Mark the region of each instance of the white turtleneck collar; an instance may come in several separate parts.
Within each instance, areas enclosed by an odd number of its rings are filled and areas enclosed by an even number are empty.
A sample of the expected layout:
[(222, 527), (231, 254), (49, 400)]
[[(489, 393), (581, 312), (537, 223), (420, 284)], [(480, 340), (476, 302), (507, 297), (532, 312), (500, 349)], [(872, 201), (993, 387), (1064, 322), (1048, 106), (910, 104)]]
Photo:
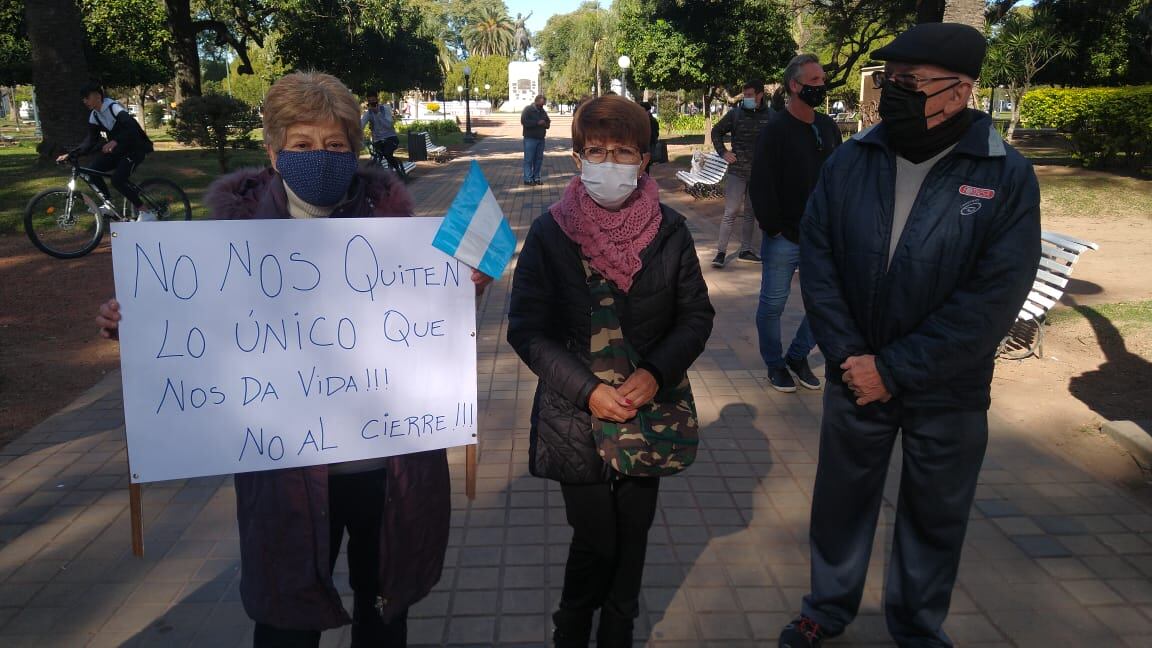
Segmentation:
[(290, 216), (295, 219), (325, 218), (330, 216), (334, 212), (336, 205), (328, 207), (324, 207), (313, 205), (305, 201), (295, 194), (287, 184), (282, 182), (287, 196), (287, 203)]

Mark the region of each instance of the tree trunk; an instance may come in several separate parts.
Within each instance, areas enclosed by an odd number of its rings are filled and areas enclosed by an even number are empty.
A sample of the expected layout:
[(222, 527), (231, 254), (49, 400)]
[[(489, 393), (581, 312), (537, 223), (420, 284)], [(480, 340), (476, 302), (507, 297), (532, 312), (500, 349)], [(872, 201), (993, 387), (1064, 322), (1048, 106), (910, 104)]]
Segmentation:
[(171, 49), (175, 72), (175, 100), (178, 105), (185, 98), (191, 96), (200, 96), (202, 92), (197, 34), (191, 15), (190, 0), (165, 0), (172, 37)]
[(704, 133), (704, 145), (707, 152), (713, 150), (713, 144), (711, 136), (712, 123), (710, 107), (711, 99), (711, 90), (706, 90), (703, 94)]
[(84, 35), (80, 12), (73, 0), (28, 0), (25, 4), (25, 16), (31, 48), (36, 99), (43, 136), (37, 148), (41, 163), (46, 162), (82, 141), (87, 132), (85, 109), (80, 101), (79, 89), (89, 78), (88, 66), (83, 49)]
[(1007, 89), (1007, 93), (1012, 103), (1012, 108), (1009, 126), (1006, 133), (1006, 139), (1011, 142), (1014, 139), (1016, 130), (1018, 126), (1020, 117), (1020, 100), (1027, 91), (1026, 87), (1022, 89), (1011, 86)]
[(139, 100), (138, 104), (140, 108), (140, 113), (137, 120), (145, 132), (147, 132), (148, 126), (147, 127), (148, 116), (146, 108), (146, 97), (148, 86), (143, 85), (138, 88), (138, 93)]
[(943, 21), (963, 24), (971, 26), (982, 32), (984, 31), (986, 5), (985, 0), (946, 0), (943, 15)]

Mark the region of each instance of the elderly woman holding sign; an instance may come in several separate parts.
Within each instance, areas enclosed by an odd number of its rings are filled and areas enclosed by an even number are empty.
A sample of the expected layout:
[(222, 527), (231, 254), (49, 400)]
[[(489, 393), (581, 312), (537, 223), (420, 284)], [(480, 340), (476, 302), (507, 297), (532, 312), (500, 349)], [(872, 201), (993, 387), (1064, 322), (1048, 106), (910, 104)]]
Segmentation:
[[(352, 646), (380, 648), (406, 645), (407, 608), (424, 597), (439, 580), (447, 546), (450, 510), (449, 472), (444, 450), (439, 450), (372, 460), (237, 474), (235, 480), (241, 549), (241, 594), (246, 611), (255, 622), (255, 647), (317, 647), (322, 631), (352, 622)], [(286, 75), (271, 87), (264, 106), (264, 139), (272, 167), (242, 170), (220, 178), (209, 187), (205, 201), (214, 218), (233, 219), (411, 216), (412, 202), (402, 183), (391, 172), (358, 168), (356, 152), (362, 139), (358, 101), (337, 78), (312, 72)], [(331, 577), (346, 529), (349, 535), (348, 560), (354, 603), (350, 619)], [(121, 316), (116, 300), (103, 304), (97, 320), (105, 337), (116, 337)], [(475, 271), (472, 276), (479, 289), (490, 279)]]
[(573, 529), (559, 610), (553, 615), (555, 646), (588, 646), (594, 612), (599, 609), (598, 647), (631, 646), (649, 528), (655, 515), (659, 477), (683, 470), (695, 457), (698, 424), (686, 371), (706, 346), (714, 315), (691, 236), (682, 215), (660, 204), (656, 183), (642, 171), (649, 158), (649, 117), (639, 105), (621, 97), (607, 95), (584, 104), (574, 116), (572, 136), (578, 176), (571, 180), (561, 200), (533, 222), (515, 270), (507, 339), (540, 380), (532, 410), (529, 467), (533, 475), (560, 481), (568, 520)]

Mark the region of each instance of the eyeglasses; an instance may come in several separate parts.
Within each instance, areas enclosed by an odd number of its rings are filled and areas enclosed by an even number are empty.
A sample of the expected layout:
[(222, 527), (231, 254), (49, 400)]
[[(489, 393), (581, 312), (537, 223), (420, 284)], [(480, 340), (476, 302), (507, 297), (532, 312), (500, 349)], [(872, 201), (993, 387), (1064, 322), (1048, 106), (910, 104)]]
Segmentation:
[(959, 76), (947, 76), (922, 78), (910, 73), (892, 73), (882, 70), (877, 70), (871, 74), (873, 84), (875, 89), (880, 89), (889, 83), (910, 91), (917, 91), (923, 85), (932, 81), (947, 80), (960, 80)]
[(642, 155), (638, 149), (634, 147), (624, 146), (609, 148), (597, 146), (590, 146), (578, 151), (583, 159), (593, 164), (599, 164), (605, 162), (610, 153), (614, 162), (620, 164), (636, 164), (641, 161)]
[(368, 102), (367, 106), (368, 105), (370, 107), (377, 107), (379, 104), (379, 102)]
[(813, 132), (815, 136), (816, 142), (816, 150), (820, 152), (824, 151), (824, 147), (821, 135), (819, 129), (815, 123), (810, 125)]

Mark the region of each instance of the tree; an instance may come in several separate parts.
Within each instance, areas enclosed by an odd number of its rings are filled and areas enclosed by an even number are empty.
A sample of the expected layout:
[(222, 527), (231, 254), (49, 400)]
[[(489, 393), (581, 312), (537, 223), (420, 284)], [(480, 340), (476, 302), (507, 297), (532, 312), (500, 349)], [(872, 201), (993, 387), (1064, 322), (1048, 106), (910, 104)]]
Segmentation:
[[(458, 86), (464, 86), (463, 69), (466, 65), (470, 67), (471, 96), (473, 100), (492, 99), (495, 105), (507, 99), (509, 87), (508, 66), (510, 59), (506, 56), (487, 56), (483, 57), (471, 57), (455, 63), (445, 78), (444, 84), (446, 97)], [(484, 91), (484, 84), (490, 85), (490, 90)]]
[(142, 110), (149, 87), (171, 81), (173, 74), (173, 68), (169, 50), (171, 36), (166, 23), (166, 15), (160, 4), (154, 0), (79, 0), (87, 36), (87, 51), (91, 74), (106, 87), (136, 88), (139, 104)]
[(1035, 10), (1046, 15), (1058, 32), (1075, 36), (1079, 44), (1075, 56), (1054, 62), (1038, 76), (1037, 82), (1080, 86), (1138, 84), (1152, 81), (1152, 5), (1146, 0), (1095, 0), (1091, 3), (1080, 0), (1035, 0)]
[(43, 138), (37, 149), (41, 162), (47, 162), (60, 153), (80, 143), (87, 133), (85, 110), (78, 98), (78, 89), (89, 80), (89, 68), (83, 47), (84, 31), (79, 12), (74, 0), (29, 0), (25, 5), (25, 18), (31, 53), (37, 105), (43, 134)]
[(199, 37), (202, 33), (212, 34), (217, 47), (230, 47), (242, 61), (238, 69), (241, 74), (252, 74), (252, 66), (246, 55), (249, 41), (261, 47), (271, 18), (276, 11), (305, 3), (295, 0), (199, 0), (195, 12), (191, 0), (164, 0), (169, 28), (172, 36), (171, 49), (176, 78), (176, 102), (188, 96), (199, 96), (201, 92)]
[(442, 78), (437, 60), (437, 47), (425, 30), (425, 24), (419, 8), (403, 0), (295, 0), (292, 9), (279, 12), (275, 23), (281, 35), (276, 47), (284, 63), (299, 69), (319, 69), (337, 76), (354, 91), (362, 93), (371, 90), (391, 92), (419, 88), (440, 88)]
[(197, 97), (189, 97), (179, 104), (171, 128), (172, 136), (179, 142), (215, 149), (221, 172), (228, 171), (229, 149), (254, 147), (250, 137), (252, 130), (260, 125), (260, 118), (249, 105), (232, 97), (214, 94), (208, 94)]
[(30, 83), (32, 79), (32, 55), (25, 22), (24, 0), (0, 0), (0, 86), (10, 86)]
[(816, 25), (817, 34), (812, 38), (812, 48), (820, 55), (827, 75), (826, 85), (833, 90), (858, 79), (861, 66), (869, 62), (871, 52), (889, 42), (892, 38), (912, 25), (914, 19), (930, 18), (926, 11), (932, 7), (920, 4), (920, 0), (798, 0), (795, 9), (806, 12)]
[(617, 6), (620, 16), (617, 52), (632, 58), (631, 85), (664, 90), (699, 89), (705, 105), (706, 126), (710, 125), (709, 105), (714, 98), (728, 96), (729, 89), (736, 89), (744, 80), (756, 77), (767, 79), (777, 77), (795, 52), (795, 44), (789, 32), (789, 18), (780, 4), (772, 0), (620, 0)]
[(545, 63), (543, 70), (543, 85), (551, 97), (560, 101), (573, 101), (586, 94), (600, 95), (603, 86), (607, 83), (616, 64), (617, 18), (612, 11), (601, 8), (597, 2), (584, 2), (575, 12), (552, 16), (536, 38), (536, 52)]
[(1003, 85), (1012, 104), (1012, 113), (1006, 137), (1012, 139), (1019, 121), (1021, 99), (1031, 87), (1034, 79), (1044, 68), (1058, 59), (1074, 57), (1077, 51), (1075, 37), (1059, 32), (1043, 12), (1030, 12), (1012, 11), (1002, 21), (993, 34), (981, 76), (985, 83), (992, 85)]
[(515, 27), (505, 11), (488, 8), (484, 8), (472, 17), (462, 33), (466, 49), (471, 56), (511, 56), (513, 51)]

